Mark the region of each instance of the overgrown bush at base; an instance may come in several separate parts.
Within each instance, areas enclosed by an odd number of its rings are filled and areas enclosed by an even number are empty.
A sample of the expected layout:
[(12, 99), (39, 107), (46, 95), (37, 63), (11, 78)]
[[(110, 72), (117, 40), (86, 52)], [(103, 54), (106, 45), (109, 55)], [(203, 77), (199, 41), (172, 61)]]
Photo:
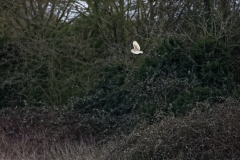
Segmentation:
[(198, 103), (193, 110), (183, 117), (171, 118), (169, 117), (164, 119), (160, 122), (152, 125), (143, 124), (138, 126), (130, 135), (120, 139), (116, 143), (117, 145), (113, 148), (109, 154), (109, 159), (127, 159), (131, 160), (158, 159), (240, 159), (240, 153), (239, 149), (240, 145), (240, 115), (239, 102), (235, 101), (231, 99), (227, 99), (226, 103), (220, 103), (210, 107), (209, 102)]

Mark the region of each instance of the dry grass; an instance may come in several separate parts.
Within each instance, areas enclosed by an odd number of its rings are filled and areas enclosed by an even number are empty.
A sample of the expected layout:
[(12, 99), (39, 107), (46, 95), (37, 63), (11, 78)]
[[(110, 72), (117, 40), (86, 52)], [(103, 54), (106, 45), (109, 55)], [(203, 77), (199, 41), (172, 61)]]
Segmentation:
[(88, 144), (82, 141), (80, 142), (71, 142), (67, 141), (59, 143), (60, 142), (47, 143), (49, 142), (42, 143), (38, 143), (38, 142), (34, 140), (30, 140), (29, 137), (22, 137), (21, 139), (17, 139), (14, 141), (10, 140), (10, 139), (3, 135), (1, 135), (0, 148), (0, 159), (3, 160), (13, 159), (16, 160), (34, 160), (32, 159), (41, 160), (51, 160), (49, 159), (65, 160), (69, 159), (76, 160), (84, 160), (105, 159), (102, 153), (104, 153), (104, 149), (105, 148), (96, 146), (94, 143)]

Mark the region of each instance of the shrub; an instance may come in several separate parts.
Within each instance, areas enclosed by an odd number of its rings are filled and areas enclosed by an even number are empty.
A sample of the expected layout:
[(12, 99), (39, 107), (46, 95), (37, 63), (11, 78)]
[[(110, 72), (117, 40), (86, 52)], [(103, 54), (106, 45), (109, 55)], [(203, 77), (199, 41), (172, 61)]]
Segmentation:
[(110, 159), (117, 159), (120, 157), (124, 159), (191, 159), (238, 159), (240, 156), (239, 148), (240, 146), (239, 141), (240, 127), (238, 122), (240, 121), (239, 102), (229, 99), (224, 103), (216, 104), (210, 108), (208, 103), (198, 103), (195, 108), (184, 117), (173, 118), (169, 117), (162, 120), (161, 122), (150, 125), (142, 124), (135, 128), (131, 134), (120, 139), (116, 142), (117, 144), (108, 155)]

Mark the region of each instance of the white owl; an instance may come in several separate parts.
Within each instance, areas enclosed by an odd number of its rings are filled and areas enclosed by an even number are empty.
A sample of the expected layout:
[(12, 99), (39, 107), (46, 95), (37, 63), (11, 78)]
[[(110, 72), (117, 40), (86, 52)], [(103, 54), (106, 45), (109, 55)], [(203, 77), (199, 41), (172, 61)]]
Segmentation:
[(140, 47), (138, 43), (136, 42), (138, 41), (133, 41), (133, 47), (135, 48), (130, 51), (134, 54), (142, 54), (143, 52), (144, 51), (140, 51)]

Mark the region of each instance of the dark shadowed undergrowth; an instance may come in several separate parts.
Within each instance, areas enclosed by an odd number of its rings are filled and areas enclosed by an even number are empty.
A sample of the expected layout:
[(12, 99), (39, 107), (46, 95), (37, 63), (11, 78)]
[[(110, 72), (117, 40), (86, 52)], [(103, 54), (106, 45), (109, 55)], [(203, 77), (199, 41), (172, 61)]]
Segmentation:
[[(102, 125), (103, 121), (99, 121), (88, 118), (86, 120), (84, 115), (80, 115), (69, 107), (65, 108), (61, 108), (49, 109), (49, 107), (43, 107), (39, 108), (33, 107), (24, 108), (16, 107), (14, 108), (5, 108), (0, 111), (1, 116), (0, 121), (0, 159), (71, 159), (98, 159), (102, 155), (102, 151), (98, 152), (100, 143), (99, 138), (104, 139), (103, 134), (103, 128), (107, 126)], [(98, 140), (94, 138), (98, 137)]]
[(37, 107), (28, 107), (24, 108), (18, 107), (13, 108), (5, 108), (0, 110), (0, 124), (1, 128), (0, 129), (1, 133), (13, 141), (18, 140), (26, 136), (30, 140), (37, 140), (39, 144), (45, 143), (60, 142), (65, 142), (66, 140), (71, 142), (80, 141), (84, 139), (84, 142), (92, 141), (92, 137), (96, 141), (100, 143), (107, 141), (112, 135), (117, 134), (121, 134), (125, 131), (130, 131), (133, 116), (129, 115), (124, 116), (120, 118), (113, 117), (109, 117), (103, 114), (82, 114), (70, 107), (50, 109), (47, 107), (35, 108)]
[[(188, 112), (185, 116), (177, 117), (166, 117), (161, 122), (150, 125), (148, 123), (142, 122), (128, 135), (112, 133), (112, 138), (104, 143), (100, 142), (97, 137), (97, 129), (93, 128), (86, 134), (82, 129), (82, 135), (96, 135), (87, 137), (81, 136), (81, 130), (76, 128), (81, 124), (77, 123), (69, 123), (69, 118), (73, 116), (74, 112), (69, 112), (62, 116), (57, 114), (57, 110), (50, 112), (40, 112), (33, 114), (33, 111), (26, 110), (21, 112), (17, 109), (6, 109), (1, 111), (0, 159), (238, 159), (240, 156), (239, 146), (240, 148), (240, 102), (229, 98), (223, 103), (214, 104), (210, 108), (209, 103), (205, 102), (197, 103), (192, 111)], [(86, 126), (91, 124), (84, 123)], [(104, 136), (110, 136), (109, 133)]]

